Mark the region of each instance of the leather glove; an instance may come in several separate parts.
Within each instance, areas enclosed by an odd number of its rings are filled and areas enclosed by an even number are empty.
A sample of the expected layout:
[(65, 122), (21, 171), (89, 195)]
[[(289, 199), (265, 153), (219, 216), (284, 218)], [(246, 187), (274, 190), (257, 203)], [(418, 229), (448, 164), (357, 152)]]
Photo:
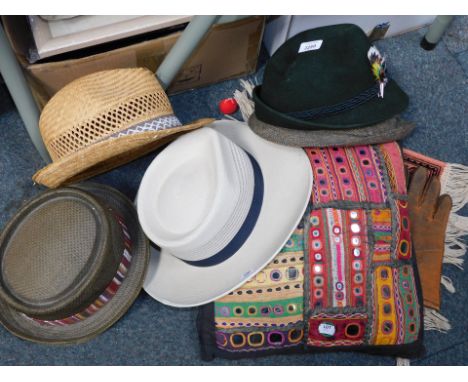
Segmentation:
[(437, 177), (432, 177), (427, 181), (429, 171), (420, 166), (414, 174), (409, 187), (408, 198), (408, 202), (412, 239), (420, 278), (422, 287), (424, 306), (438, 310), (440, 309), (440, 286), (446, 227), (452, 206), (452, 198), (448, 195), (440, 195), (441, 184)]

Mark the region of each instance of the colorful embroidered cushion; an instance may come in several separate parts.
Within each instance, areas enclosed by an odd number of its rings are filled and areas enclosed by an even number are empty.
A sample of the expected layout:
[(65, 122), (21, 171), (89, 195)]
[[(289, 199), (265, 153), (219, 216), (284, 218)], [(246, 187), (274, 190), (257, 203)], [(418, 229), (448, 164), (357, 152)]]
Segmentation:
[(281, 353), (334, 350), (360, 350), (380, 354), (414, 357), (422, 351), (422, 301), (416, 265), (412, 252), (403, 163), (399, 146), (395, 142), (380, 145), (343, 148), (306, 148), (314, 174), (314, 184), (309, 208), (303, 220), (281, 252), (264, 270), (234, 292), (201, 309), (198, 322), (203, 358), (207, 360), (215, 356), (235, 358)]

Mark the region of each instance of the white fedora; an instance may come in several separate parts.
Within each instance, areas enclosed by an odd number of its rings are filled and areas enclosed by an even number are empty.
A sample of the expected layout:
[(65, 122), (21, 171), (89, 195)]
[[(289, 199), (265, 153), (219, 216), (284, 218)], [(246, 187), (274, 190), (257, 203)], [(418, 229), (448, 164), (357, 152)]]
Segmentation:
[(187, 307), (203, 305), (223, 296), (243, 284), (267, 265), (285, 244), (301, 219), (307, 206), (312, 186), (312, 173), (309, 160), (303, 149), (284, 146), (267, 141), (254, 134), (245, 123), (222, 120), (180, 137), (159, 154), (145, 172), (137, 196), (137, 210), (142, 228), (151, 241), (161, 248), (161, 252), (153, 246), (150, 263), (143, 288), (155, 299), (165, 304), (178, 307)]

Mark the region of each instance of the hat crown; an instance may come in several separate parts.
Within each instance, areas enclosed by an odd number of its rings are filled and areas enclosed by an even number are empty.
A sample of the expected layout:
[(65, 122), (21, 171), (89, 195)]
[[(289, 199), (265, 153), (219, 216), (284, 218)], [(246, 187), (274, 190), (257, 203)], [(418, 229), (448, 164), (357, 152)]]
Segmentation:
[(77, 79), (67, 85), (54, 95), (46, 105), (40, 117), (39, 126), (46, 147), (54, 161), (66, 156), (92, 144), (100, 141), (140, 123), (162, 116), (173, 115), (173, 111), (167, 96), (153, 73), (146, 68), (132, 68), (101, 71)]
[(368, 37), (358, 26), (351, 24), (342, 24), (318, 28), (305, 31), (293, 37), (286, 42), (273, 54), (266, 67), (261, 92), (261, 96), (265, 103), (277, 110), (283, 112), (292, 112), (332, 105), (342, 102), (355, 96), (373, 86), (375, 82), (367, 55), (370, 44)]
[(242, 224), (249, 210), (253, 198), (254, 178), (253, 169), (247, 154), (231, 141), (211, 128), (203, 128), (179, 138), (158, 155), (147, 170), (141, 184), (137, 200), (139, 218), (144, 231), (151, 240), (160, 246), (169, 249), (175, 256), (188, 261), (196, 261), (208, 258), (218, 252), (231, 240)]
[(123, 236), (116, 219), (108, 209), (92, 196), (79, 190), (65, 188), (60, 190), (46, 192), (25, 205), (6, 228), (0, 239), (0, 295), (18, 310), (35, 318), (48, 319), (59, 319), (78, 312), (93, 302), (111, 281), (116, 272), (123, 246)]

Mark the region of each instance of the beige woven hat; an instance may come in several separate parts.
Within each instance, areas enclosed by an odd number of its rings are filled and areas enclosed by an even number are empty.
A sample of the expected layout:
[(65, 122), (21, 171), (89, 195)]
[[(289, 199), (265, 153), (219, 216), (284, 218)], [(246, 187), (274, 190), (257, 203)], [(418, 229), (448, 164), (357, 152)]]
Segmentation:
[(182, 133), (198, 128), (210, 123), (214, 119), (202, 119), (183, 126), (175, 115), (165, 92), (152, 72), (144, 68), (132, 68), (101, 71), (80, 78), (67, 85), (54, 95), (45, 107), (40, 117), (39, 126), (42, 137), (53, 162), (33, 175), (33, 181), (51, 188), (85, 179), (104, 172), (135, 159), (170, 141)]
[(35, 342), (61, 344), (80, 343), (91, 339), (109, 328), (127, 312), (141, 290), (149, 260), (149, 243), (140, 226), (135, 208), (132, 202), (117, 190), (101, 184), (85, 182), (77, 185), (46, 191), (26, 203), (7, 224), (0, 235), (0, 322), (5, 328), (18, 337)]

